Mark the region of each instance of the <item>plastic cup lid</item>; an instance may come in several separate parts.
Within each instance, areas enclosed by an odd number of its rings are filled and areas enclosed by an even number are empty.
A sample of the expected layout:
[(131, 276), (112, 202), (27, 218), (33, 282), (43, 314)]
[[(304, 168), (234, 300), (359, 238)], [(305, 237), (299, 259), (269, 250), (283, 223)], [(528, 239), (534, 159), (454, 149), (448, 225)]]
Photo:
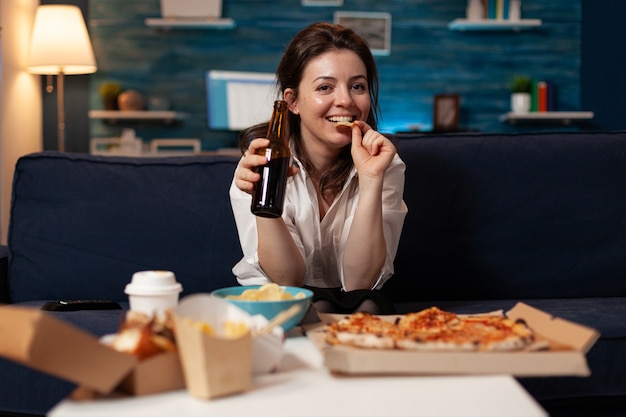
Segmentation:
[(141, 271), (134, 273), (131, 282), (125, 286), (125, 293), (129, 295), (162, 295), (172, 293), (177, 293), (182, 291), (182, 285), (176, 281), (175, 275), (170, 271), (163, 271), (158, 270), (154, 271)]

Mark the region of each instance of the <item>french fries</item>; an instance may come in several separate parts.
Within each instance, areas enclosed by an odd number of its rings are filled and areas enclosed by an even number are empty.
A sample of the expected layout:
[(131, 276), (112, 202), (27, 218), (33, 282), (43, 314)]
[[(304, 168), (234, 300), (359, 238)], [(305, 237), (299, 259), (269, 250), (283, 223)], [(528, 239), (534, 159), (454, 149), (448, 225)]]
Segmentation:
[(211, 336), (222, 337), (229, 339), (234, 339), (242, 336), (249, 332), (248, 324), (228, 320), (223, 323), (222, 333), (217, 332), (211, 325), (203, 321), (195, 320), (187, 317), (183, 319), (185, 323)]

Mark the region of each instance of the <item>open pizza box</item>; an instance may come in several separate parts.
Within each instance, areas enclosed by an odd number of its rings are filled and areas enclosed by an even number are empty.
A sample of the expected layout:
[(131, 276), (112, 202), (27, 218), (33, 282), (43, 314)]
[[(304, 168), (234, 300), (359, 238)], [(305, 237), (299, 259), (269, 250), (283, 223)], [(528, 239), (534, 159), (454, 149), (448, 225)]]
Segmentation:
[(52, 314), (34, 308), (18, 306), (1, 306), (0, 311), (0, 334), (7, 335), (0, 343), (0, 356), (45, 373), (50, 374), (78, 385), (80, 394), (94, 393), (101, 396), (119, 392), (134, 395), (142, 395), (185, 388), (179, 357), (175, 352), (158, 355), (140, 362), (133, 356), (115, 351), (104, 344), (96, 337), (64, 321), (56, 318)]
[[(508, 374), (521, 377), (554, 376), (589, 376), (590, 372), (585, 355), (599, 337), (599, 333), (593, 329), (552, 316), (542, 311), (520, 302), (505, 314), (513, 320), (522, 319), (534, 330), (538, 340), (547, 342), (547, 349), (534, 351), (476, 352), (416, 351), (394, 349), (368, 349), (337, 345), (331, 346), (325, 342), (324, 326), (318, 326), (307, 331), (308, 336), (322, 352), (325, 366), (330, 370), (340, 374), (363, 375), (397, 374), (424, 375), (495, 374)], [(342, 318), (345, 315), (332, 315), (319, 315), (325, 323)], [(399, 316), (380, 316), (385, 319), (394, 320)]]

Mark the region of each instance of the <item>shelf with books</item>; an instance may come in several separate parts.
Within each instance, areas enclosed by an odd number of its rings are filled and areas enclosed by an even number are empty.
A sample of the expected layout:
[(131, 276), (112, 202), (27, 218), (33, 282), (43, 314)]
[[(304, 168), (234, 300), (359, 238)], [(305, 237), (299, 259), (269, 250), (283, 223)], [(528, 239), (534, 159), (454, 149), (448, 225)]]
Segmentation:
[(510, 112), (500, 116), (500, 122), (507, 122), (510, 124), (526, 124), (557, 123), (565, 125), (569, 125), (578, 121), (585, 121), (593, 119), (594, 113), (590, 111), (551, 111), (547, 112), (539, 112), (517, 113)]
[(521, 19), (517, 20), (505, 19), (501, 20), (495, 19), (482, 19), (472, 20), (460, 18), (454, 20), (447, 25), (450, 30), (461, 31), (518, 31), (532, 29), (540, 27), (542, 23), (541, 19)]

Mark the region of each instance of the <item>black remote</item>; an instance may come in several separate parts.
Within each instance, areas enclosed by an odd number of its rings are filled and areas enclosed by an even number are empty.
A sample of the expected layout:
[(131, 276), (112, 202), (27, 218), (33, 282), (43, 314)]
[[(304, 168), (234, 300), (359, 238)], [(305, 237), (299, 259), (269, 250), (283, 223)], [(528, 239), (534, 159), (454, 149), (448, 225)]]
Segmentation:
[(88, 299), (86, 300), (65, 300), (46, 302), (41, 308), (42, 310), (55, 311), (68, 311), (91, 310), (121, 310), (121, 306), (116, 302), (109, 300), (100, 300)]

